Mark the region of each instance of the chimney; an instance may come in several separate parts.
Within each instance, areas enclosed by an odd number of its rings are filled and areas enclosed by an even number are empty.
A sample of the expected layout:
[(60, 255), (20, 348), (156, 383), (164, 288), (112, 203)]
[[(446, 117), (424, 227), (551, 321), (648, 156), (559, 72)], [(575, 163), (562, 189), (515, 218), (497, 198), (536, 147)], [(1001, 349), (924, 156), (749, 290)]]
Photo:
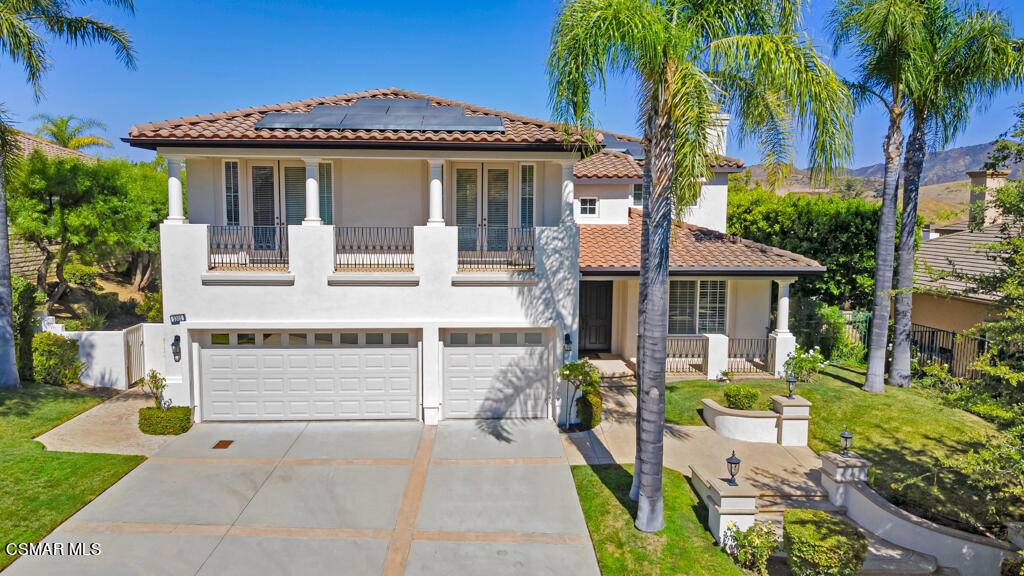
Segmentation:
[(728, 125), (732, 115), (726, 114), (717, 114), (710, 129), (709, 139), (711, 144), (711, 149), (714, 154), (722, 155), (726, 155), (727, 145), (727, 137)]
[[(999, 213), (992, 203), (996, 191), (1006, 185), (1010, 171), (992, 169), (967, 172), (971, 185), (969, 211), (971, 225), (989, 226), (999, 221)], [(983, 218), (983, 222), (978, 221)]]

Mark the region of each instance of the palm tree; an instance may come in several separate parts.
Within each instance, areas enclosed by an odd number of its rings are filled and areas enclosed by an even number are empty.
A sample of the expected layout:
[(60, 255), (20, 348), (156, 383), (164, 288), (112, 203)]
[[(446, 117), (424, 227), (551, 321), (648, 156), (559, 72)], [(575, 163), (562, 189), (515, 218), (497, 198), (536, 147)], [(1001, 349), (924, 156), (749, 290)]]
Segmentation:
[[(79, 45), (103, 43), (111, 45), (120, 61), (128, 68), (134, 68), (136, 60), (133, 45), (125, 30), (117, 26), (71, 13), (73, 4), (67, 0), (0, 0), (0, 53), (5, 54), (15, 63), (22, 66), (38, 101), (42, 95), (41, 79), (48, 68), (47, 38), (61, 39), (70, 45)], [(12, 295), (6, 205), (3, 187), (5, 170), (15, 159), (14, 147), (5, 144), (11, 132), (9, 123), (0, 115), (0, 136), (0, 152), (0, 222), (0, 388), (20, 388), (20, 381), (15, 363), (12, 310)], [(134, 13), (132, 0), (105, 0), (106, 4)]]
[(94, 146), (111, 147), (110, 142), (104, 138), (86, 134), (86, 132), (95, 129), (106, 130), (106, 125), (96, 120), (81, 118), (73, 115), (53, 116), (46, 114), (36, 114), (31, 118), (40, 122), (40, 126), (36, 129), (36, 134), (47, 138), (63, 147), (75, 150)]
[(911, 320), (919, 186), (928, 140), (944, 147), (963, 130), (973, 108), (986, 105), (997, 92), (1020, 82), (1020, 49), (1024, 42), (1013, 38), (1010, 24), (1005, 17), (986, 9), (953, 6), (949, 0), (928, 0), (925, 22), (925, 52), (913, 60), (909, 68), (907, 88), (913, 125), (908, 139), (904, 168), (903, 201), (897, 260), (892, 363), (889, 384), (909, 386), (911, 382)]
[(884, 392), (886, 356), (897, 221), (897, 189), (904, 142), (902, 123), (910, 105), (906, 84), (907, 68), (911, 59), (919, 54), (923, 43), (922, 23), (926, 17), (926, 7), (918, 0), (838, 0), (830, 15), (829, 23), (834, 39), (834, 48), (837, 53), (843, 45), (853, 44), (858, 61), (858, 80), (850, 84), (858, 110), (877, 99), (887, 111), (889, 124), (883, 146), (885, 163), (879, 231), (876, 247), (873, 303), (870, 330), (867, 374), (864, 390), (877, 393)]
[(650, 532), (664, 527), (662, 491), (665, 362), (667, 330), (668, 256), (674, 208), (690, 205), (711, 173), (711, 132), (719, 113), (732, 112), (742, 140), (755, 139), (777, 182), (791, 162), (794, 132), (806, 128), (810, 135), (809, 166), (817, 178), (831, 179), (850, 153), (850, 130), (848, 116), (851, 106), (846, 89), (800, 30), (800, 0), (674, 0), (569, 0), (562, 6), (553, 29), (548, 67), (553, 116), (568, 126), (567, 132), (593, 142), (595, 123), (590, 92), (604, 87), (607, 74), (620, 73), (636, 83), (646, 163), (644, 223), (649, 226), (647, 247), (641, 253), (641, 281), (645, 287), (643, 315), (638, 427), (640, 432), (637, 529)]

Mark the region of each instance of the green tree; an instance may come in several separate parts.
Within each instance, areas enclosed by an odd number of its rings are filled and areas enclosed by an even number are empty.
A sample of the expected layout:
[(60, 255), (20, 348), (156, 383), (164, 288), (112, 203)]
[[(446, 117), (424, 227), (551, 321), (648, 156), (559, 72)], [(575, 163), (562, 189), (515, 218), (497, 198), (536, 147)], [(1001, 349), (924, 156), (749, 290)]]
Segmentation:
[(919, 189), (928, 140), (943, 148), (964, 130), (972, 109), (986, 105), (996, 93), (1020, 82), (1019, 66), (1022, 41), (1013, 39), (1010, 23), (1004, 16), (984, 8), (954, 6), (950, 0), (919, 0), (925, 7), (923, 51), (909, 65), (907, 92), (913, 122), (905, 153), (902, 216), (898, 247), (892, 361), (889, 380), (892, 385), (909, 386), (911, 382), (911, 317), (917, 241), (914, 224), (917, 218)]
[(780, 181), (791, 161), (794, 132), (806, 128), (810, 135), (810, 167), (817, 178), (831, 178), (850, 152), (849, 101), (847, 91), (801, 30), (801, 3), (796, 0), (689, 0), (656, 2), (641, 0), (570, 0), (563, 5), (554, 24), (548, 66), (554, 117), (570, 127), (567, 132), (592, 142), (596, 121), (590, 99), (593, 88), (603, 89), (607, 74), (625, 75), (639, 87), (639, 116), (646, 158), (644, 165), (644, 238), (641, 251), (641, 340), (638, 402), (637, 529), (654, 532), (664, 527), (662, 492), (664, 408), (664, 375), (667, 329), (668, 253), (674, 206), (687, 206), (699, 195), (701, 184), (711, 175), (713, 134), (720, 112), (732, 113), (742, 140), (756, 140), (774, 181)]
[[(120, 27), (85, 16), (72, 14), (73, 3), (67, 0), (0, 0), (0, 54), (5, 54), (14, 63), (22, 66), (28, 81), (38, 100), (42, 94), (42, 78), (49, 67), (47, 40), (52, 39), (61, 40), (70, 45), (110, 44), (125, 67), (134, 68), (136, 60), (133, 44), (125, 31)], [(10, 273), (10, 251), (7, 236), (7, 210), (4, 187), (6, 169), (14, 153), (14, 147), (3, 143), (8, 137), (0, 135), (0, 213), (0, 387), (19, 388), (20, 383), (15, 362), (14, 340), (11, 313), (12, 291)], [(132, 0), (105, 0), (109, 4), (133, 14), (134, 10)], [(0, 126), (9, 126), (4, 117), (0, 115)]]
[(85, 133), (96, 129), (106, 130), (106, 125), (96, 120), (81, 118), (73, 115), (53, 116), (46, 114), (37, 114), (31, 117), (41, 123), (36, 130), (36, 134), (44, 137), (66, 148), (77, 150), (89, 147), (111, 147), (110, 142), (104, 138)]

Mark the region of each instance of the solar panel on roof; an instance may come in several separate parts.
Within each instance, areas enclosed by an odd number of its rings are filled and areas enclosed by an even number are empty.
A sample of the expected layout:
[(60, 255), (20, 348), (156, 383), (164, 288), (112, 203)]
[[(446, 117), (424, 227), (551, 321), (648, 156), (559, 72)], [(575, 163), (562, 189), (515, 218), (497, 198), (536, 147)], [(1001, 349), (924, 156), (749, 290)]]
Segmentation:
[(320, 129), (466, 131), (505, 132), (502, 118), (495, 116), (467, 116), (465, 108), (449, 106), (431, 106), (428, 99), (401, 99), (366, 98), (357, 100), (351, 105), (317, 105), (308, 112), (298, 113), (268, 113), (256, 125), (256, 129)]
[(638, 161), (644, 159), (644, 153), (642, 143), (629, 141), (619, 140), (612, 134), (605, 133), (603, 141), (605, 149), (624, 153), (628, 154)]

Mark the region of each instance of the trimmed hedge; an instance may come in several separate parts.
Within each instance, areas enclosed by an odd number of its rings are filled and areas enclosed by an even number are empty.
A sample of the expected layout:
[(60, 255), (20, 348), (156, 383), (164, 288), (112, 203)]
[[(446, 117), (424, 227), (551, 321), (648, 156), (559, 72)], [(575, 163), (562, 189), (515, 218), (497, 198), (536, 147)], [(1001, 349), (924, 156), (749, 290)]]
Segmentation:
[(32, 343), (32, 356), (33, 374), (37, 382), (63, 387), (77, 383), (85, 367), (83, 363), (76, 358), (80, 348), (77, 341), (56, 334), (43, 332), (34, 336)]
[(143, 433), (151, 435), (176, 435), (181, 434), (189, 430), (192, 424), (192, 418), (191, 407), (178, 406), (165, 409), (153, 407), (139, 408), (139, 428)]
[(723, 391), (726, 405), (729, 408), (739, 410), (750, 410), (754, 409), (760, 397), (760, 392), (756, 389), (752, 387), (743, 385), (730, 385), (725, 387)]
[(72, 263), (64, 266), (63, 273), (65, 278), (69, 283), (91, 288), (97, 286), (97, 279), (100, 273), (99, 269), (95, 267), (79, 264)]
[(791, 509), (785, 512), (783, 540), (790, 568), (796, 576), (855, 576), (859, 574), (867, 554), (868, 544), (866, 539), (854, 525), (822, 511)]
[(582, 395), (576, 399), (576, 414), (579, 421), (579, 428), (585, 430), (593, 428), (601, 424), (602, 402), (602, 394), (599, 386), (585, 389)]

